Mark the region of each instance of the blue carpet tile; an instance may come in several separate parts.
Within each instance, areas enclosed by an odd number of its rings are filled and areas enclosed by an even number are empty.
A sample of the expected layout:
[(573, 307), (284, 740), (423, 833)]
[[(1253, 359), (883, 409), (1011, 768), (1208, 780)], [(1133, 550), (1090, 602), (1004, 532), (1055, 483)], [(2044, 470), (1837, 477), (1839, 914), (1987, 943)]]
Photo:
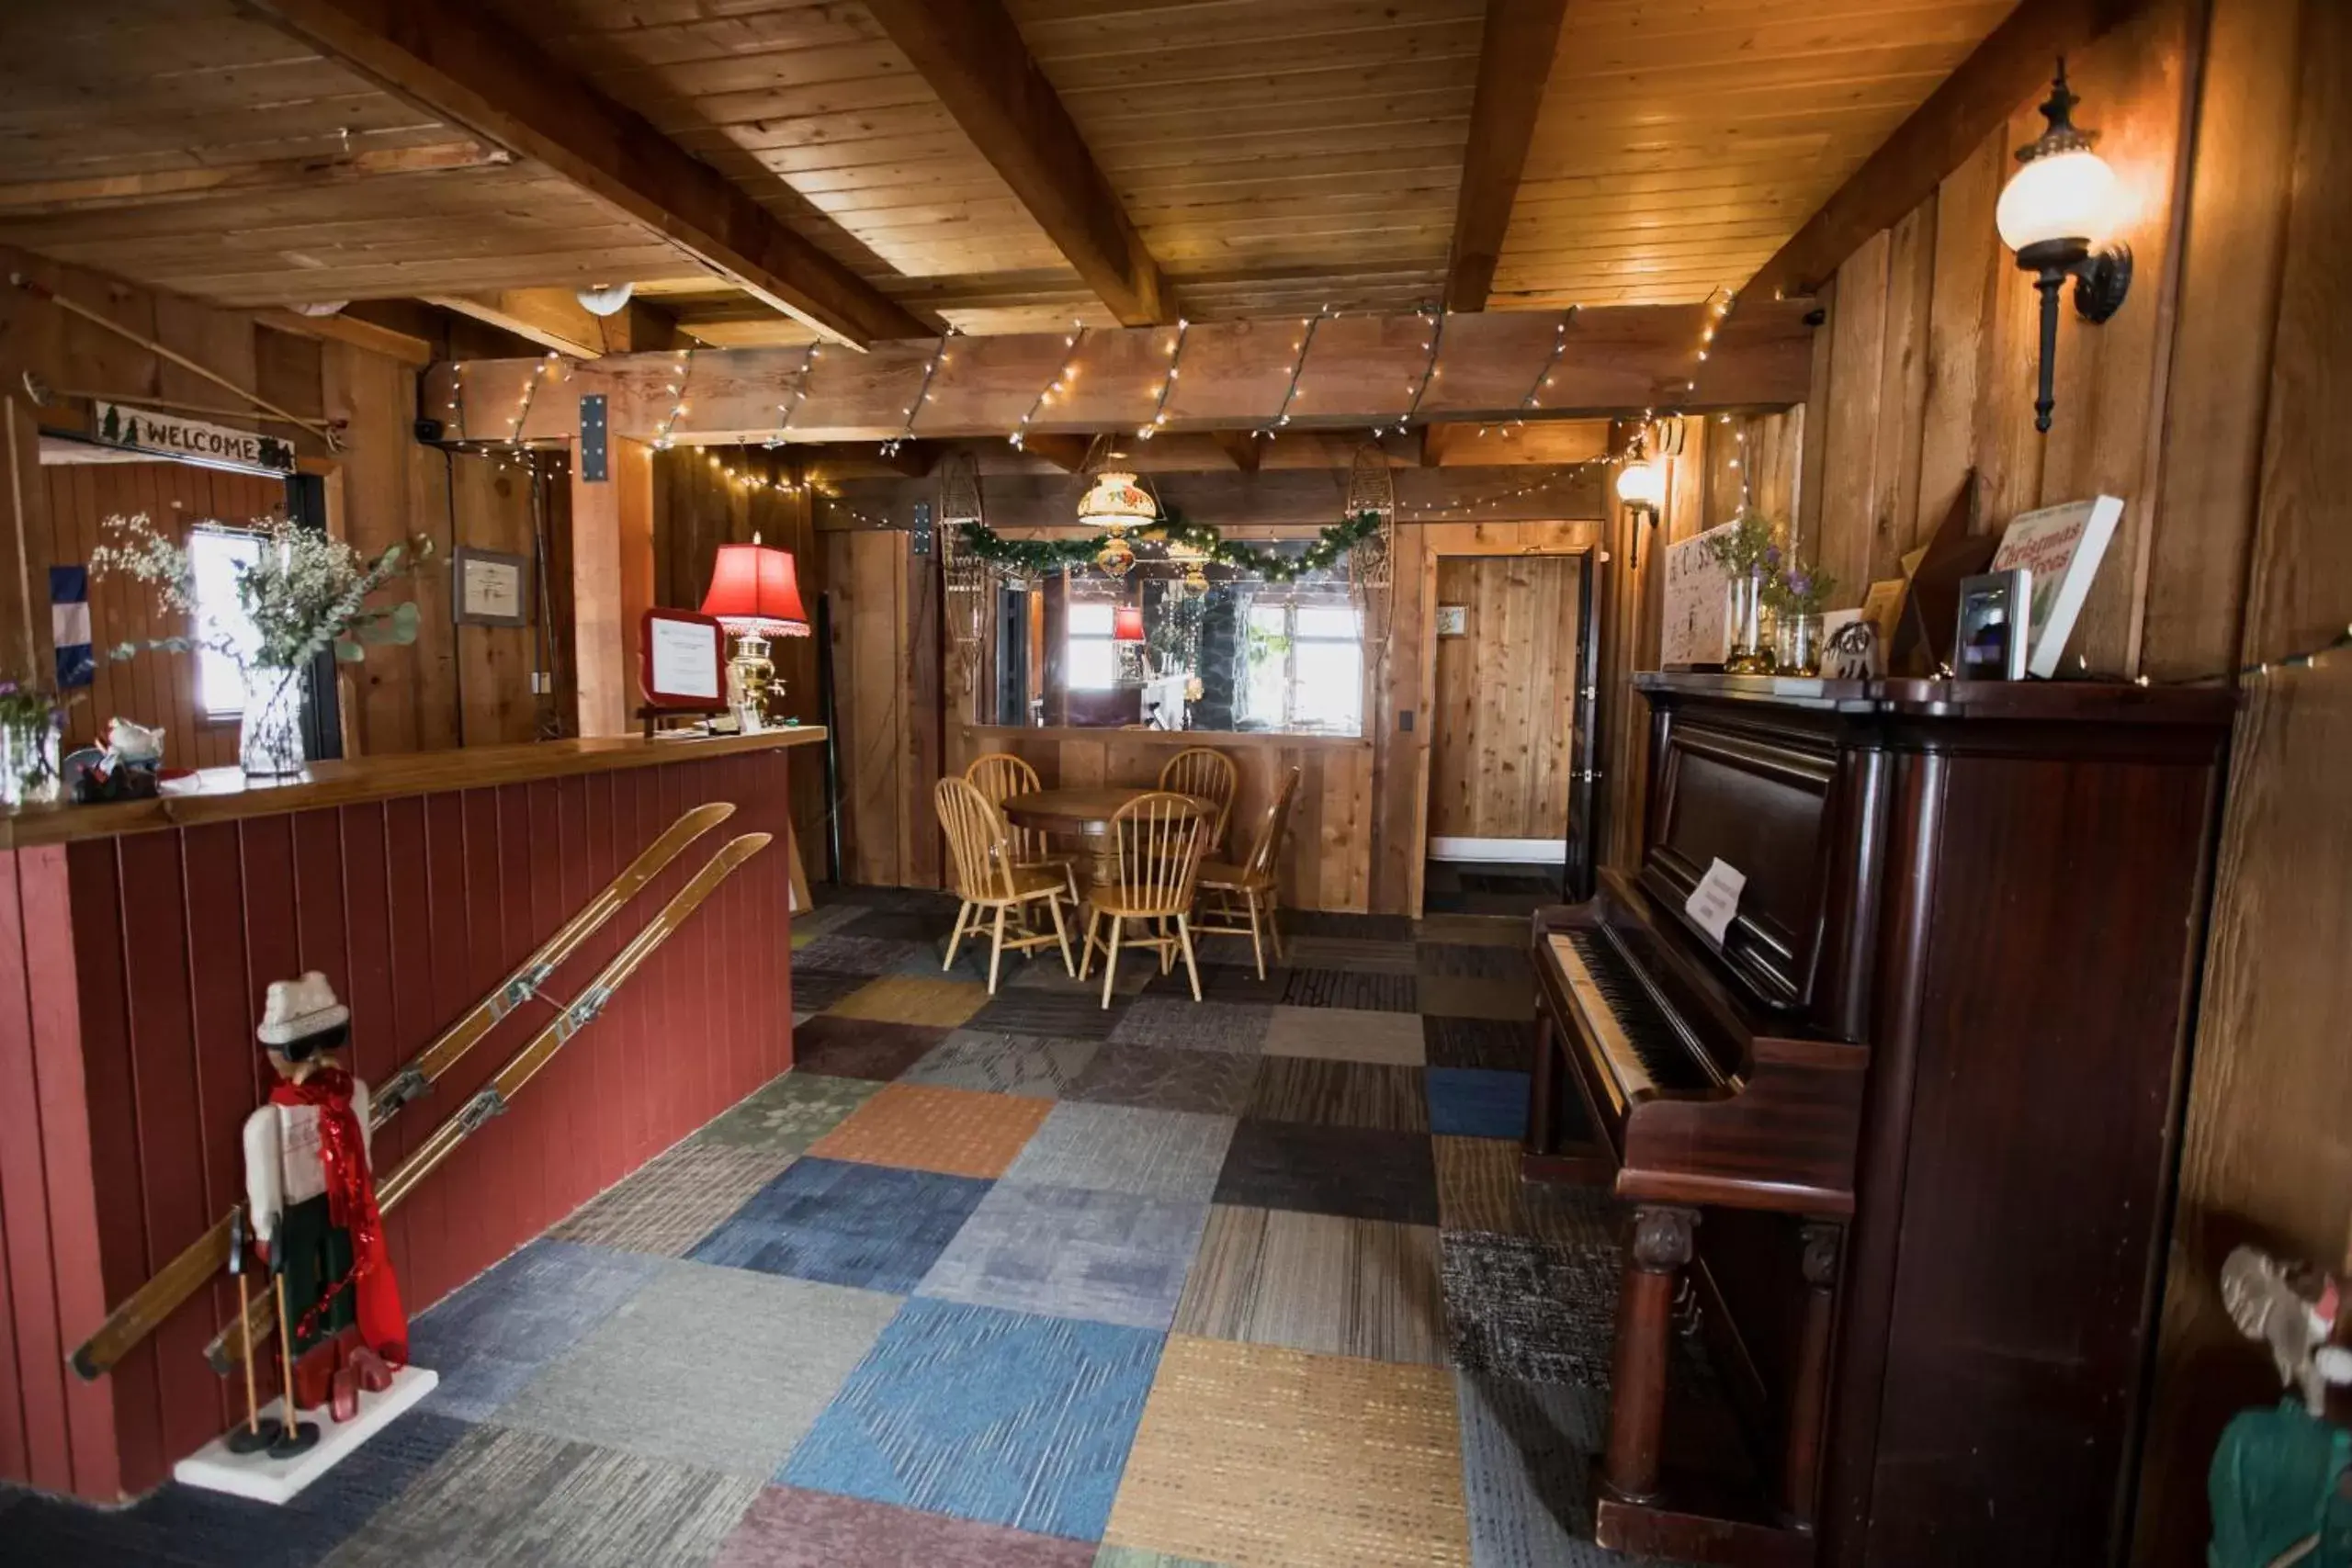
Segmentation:
[(1430, 1129), (1436, 1134), (1518, 1140), (1525, 1134), (1531, 1079), (1528, 1073), (1432, 1066), (1424, 1070)]
[(917, 1298), (908, 1303), (776, 1478), (779, 1483), (1084, 1540), (1100, 1540), (1158, 1362), (1163, 1337), (1155, 1332)]
[(490, 1416), (541, 1369), (577, 1343), (638, 1292), (662, 1267), (655, 1258), (559, 1241), (539, 1240), (520, 1250), (412, 1324), (411, 1359), (439, 1372), (440, 1382), (423, 1408), (469, 1421)]
[(695, 1261), (899, 1294), (911, 1292), (979, 1204), (991, 1184), (987, 1180), (860, 1163), (803, 1157), (776, 1178), (695, 1247), (688, 1256)]

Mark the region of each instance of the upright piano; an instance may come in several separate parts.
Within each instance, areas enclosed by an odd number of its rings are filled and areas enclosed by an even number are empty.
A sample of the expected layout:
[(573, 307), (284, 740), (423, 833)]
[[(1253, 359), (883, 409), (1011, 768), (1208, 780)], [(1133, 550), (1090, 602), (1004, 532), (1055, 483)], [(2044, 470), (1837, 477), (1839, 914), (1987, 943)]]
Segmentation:
[[(1524, 1164), (1530, 1179), (1604, 1179), (1629, 1206), (1610, 1431), (1592, 1482), (1601, 1544), (1687, 1562), (1916, 1568), (2114, 1564), (2124, 1553), (2165, 1226), (2213, 828), (2233, 703), (2228, 692), (2082, 682), (1847, 682), (1650, 673), (1635, 678), (1652, 710), (1640, 863), (1609, 870), (1592, 901), (1538, 913), (1531, 939), (1539, 995), (1534, 1093)], [(1737, 1441), (1702, 1452), (1678, 1427), (1705, 1393), (1735, 1413)], [(1746, 879), (1718, 940), (1691, 902), (1718, 863)]]

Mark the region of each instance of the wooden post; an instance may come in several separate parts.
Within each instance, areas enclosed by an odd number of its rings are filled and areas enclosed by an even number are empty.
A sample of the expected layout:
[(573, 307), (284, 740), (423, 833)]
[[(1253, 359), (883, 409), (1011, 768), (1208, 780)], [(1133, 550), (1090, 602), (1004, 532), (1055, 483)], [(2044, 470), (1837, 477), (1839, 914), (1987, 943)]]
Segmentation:
[(1827, 1372), (1843, 1235), (1841, 1225), (1812, 1222), (1802, 1228), (1802, 1270), (1806, 1289), (1799, 1332), (1799, 1351), (1791, 1392), (1782, 1479), (1782, 1513), (1787, 1523), (1809, 1531), (1814, 1526), (1827, 1391)]
[(1690, 1260), (1698, 1212), (1688, 1208), (1644, 1205), (1637, 1208), (1622, 1284), (1613, 1361), (1611, 1425), (1600, 1478), (1609, 1494), (1626, 1501), (1645, 1501), (1657, 1494), (1667, 1373), (1672, 1348), (1671, 1313), (1677, 1272)]
[(1039, 581), (1043, 607), (1042, 628), (1044, 646), (1043, 672), (1043, 719), (1046, 727), (1058, 727), (1068, 723), (1068, 637), (1069, 572), (1057, 571)]
[(649, 446), (615, 436), (609, 439), (606, 479), (585, 479), (576, 446), (571, 464), (574, 615), (578, 734), (583, 738), (628, 734), (638, 700), (639, 623), (652, 598), (652, 462)]

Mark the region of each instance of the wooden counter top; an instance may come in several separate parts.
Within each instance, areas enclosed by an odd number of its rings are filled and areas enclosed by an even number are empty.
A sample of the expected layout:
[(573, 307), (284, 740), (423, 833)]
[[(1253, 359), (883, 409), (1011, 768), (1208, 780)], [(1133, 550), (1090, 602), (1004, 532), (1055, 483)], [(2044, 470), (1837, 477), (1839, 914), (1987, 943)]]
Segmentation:
[(1191, 730), (1174, 731), (1110, 726), (1051, 727), (966, 725), (960, 727), (967, 736), (979, 741), (1010, 739), (1058, 741), (1103, 740), (1158, 742), (1176, 748), (1195, 747), (1346, 748), (1369, 750), (1373, 742), (1368, 736), (1342, 736), (1299, 732)]
[(800, 726), (754, 735), (649, 740), (637, 736), (516, 744), (312, 763), (301, 779), (275, 784), (249, 783), (236, 767), (204, 770), (165, 784), (157, 798), (104, 805), (28, 807), (0, 814), (0, 849), (24, 848), (390, 798), (717, 758), (739, 753), (816, 744), (826, 736), (822, 727)]

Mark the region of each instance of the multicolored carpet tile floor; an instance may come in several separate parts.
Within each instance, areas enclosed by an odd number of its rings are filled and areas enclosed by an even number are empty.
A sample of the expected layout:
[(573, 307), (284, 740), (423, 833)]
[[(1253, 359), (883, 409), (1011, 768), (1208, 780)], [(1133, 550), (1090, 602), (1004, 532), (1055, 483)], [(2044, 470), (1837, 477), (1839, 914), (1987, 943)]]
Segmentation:
[(1603, 1429), (1617, 1258), (1613, 1215), (1592, 1195), (1520, 1183), (1532, 994), (1521, 921), (1458, 915), (1407, 919), (1294, 915), (1289, 964), (1258, 980), (1238, 943), (1205, 943), (1204, 999), (1132, 958), (1108, 1010), (1050, 956), (1012, 962), (996, 998), (985, 993), (983, 950), (940, 969), (954, 904), (934, 894), (843, 889), (795, 931), (797, 1066), (419, 1319), (413, 1354), (442, 1375), (436, 1394), (293, 1506), (280, 1510), (172, 1486), (123, 1511), (0, 1493), (0, 1562), (454, 1568), (500, 1563), (685, 1568), (1271, 1565), (1528, 1568), (1619, 1562), (1591, 1545), (1585, 1468)]

